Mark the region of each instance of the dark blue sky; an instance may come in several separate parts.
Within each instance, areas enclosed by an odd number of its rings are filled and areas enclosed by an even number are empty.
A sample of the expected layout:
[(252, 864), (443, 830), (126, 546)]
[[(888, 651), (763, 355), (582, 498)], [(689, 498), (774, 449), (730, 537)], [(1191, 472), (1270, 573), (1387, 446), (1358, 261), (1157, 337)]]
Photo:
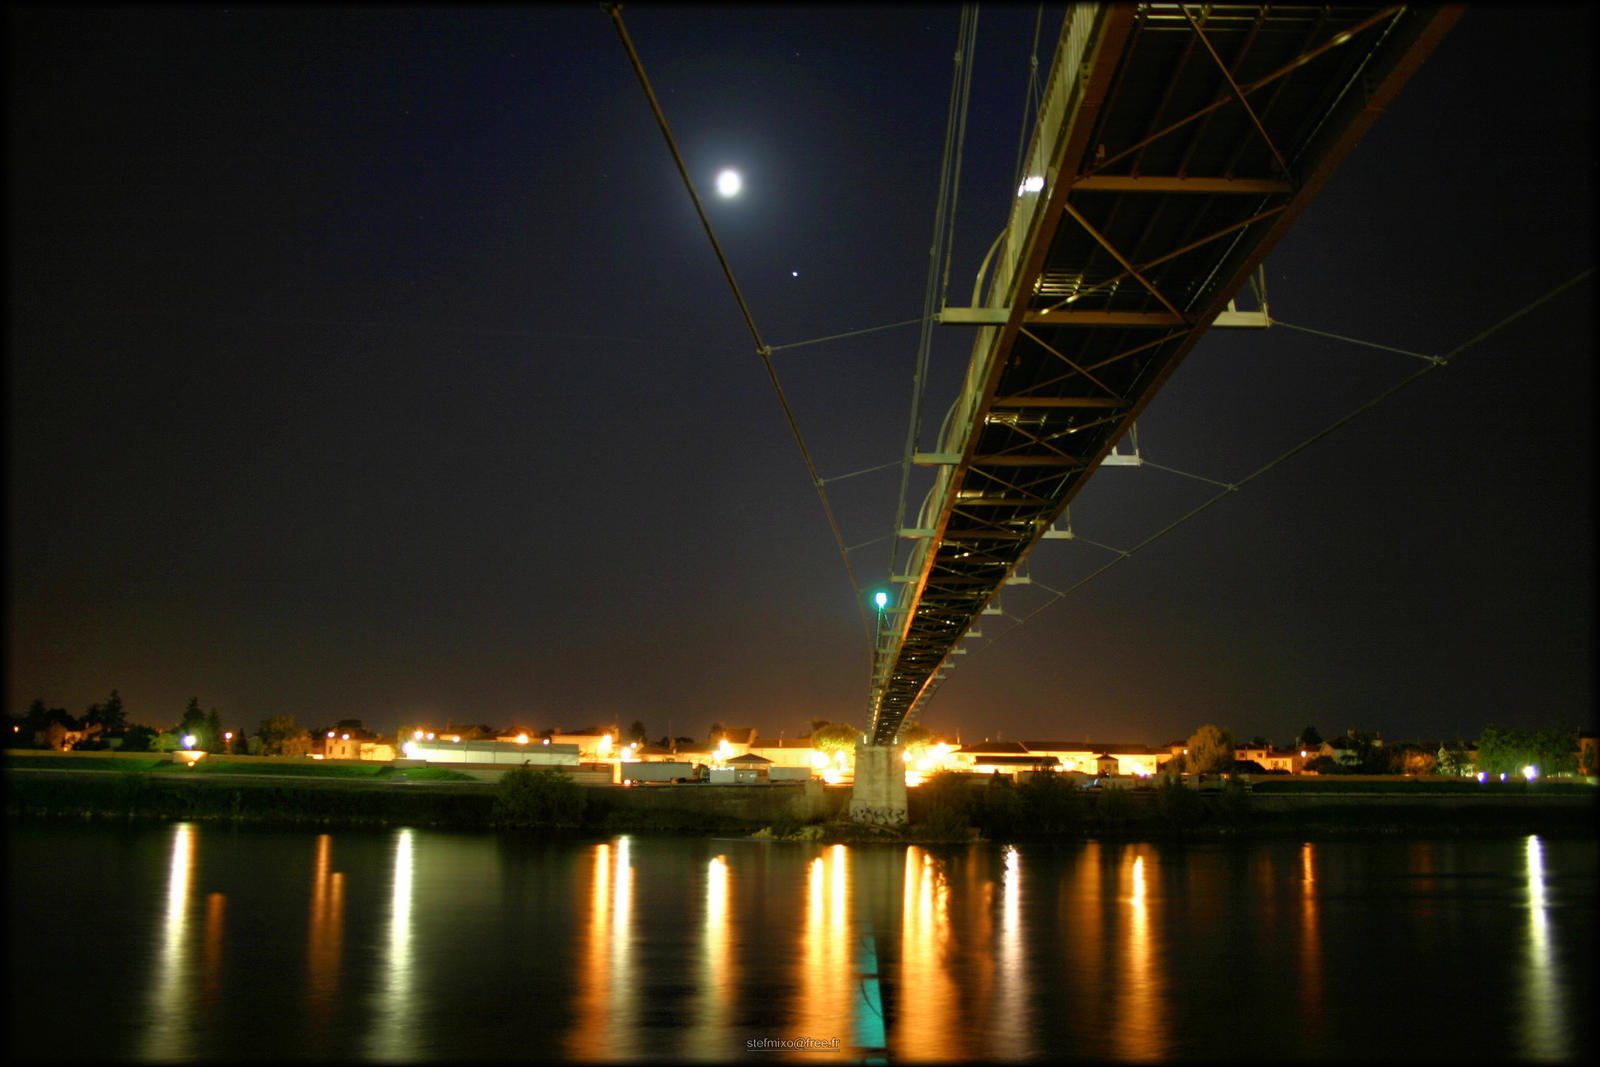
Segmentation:
[[(383, 729), (416, 717), (540, 727), (642, 719), (653, 733), (702, 733), (713, 720), (802, 733), (813, 715), (865, 724), (867, 643), (844, 566), (766, 375), (610, 22), (596, 5), (469, 9), (8, 9), (9, 710), (38, 697), (77, 712), (117, 687), (135, 720), (174, 722), (191, 695), (243, 727), (283, 712), (310, 726), (353, 715)], [(1592, 285), (1586, 281), (963, 661), (923, 716), (950, 733), (1164, 742), (1209, 721), (1284, 741), (1302, 727), (1380, 729), (1386, 737), (1473, 735), (1486, 723), (1593, 725)], [(775, 346), (916, 318), (921, 309), (959, 9), (625, 8), (628, 27), (766, 341)], [(1593, 13), (1574, 6), (1470, 9), (1266, 263), (1272, 315), (1286, 323), (1442, 355), (1594, 262)], [(1233, 482), (1423, 365), (1417, 360), (1280, 328), (1209, 336), (1140, 420), (1140, 447), (1154, 463)], [(777, 352), (776, 367), (824, 478), (895, 461), (903, 447), (917, 334), (905, 328)], [(950, 301), (965, 304), (978, 264), (1009, 210), (1037, 8), (982, 9)], [(1101, 470), (1071, 509), (1081, 537), (1126, 550), (1206, 498), (1208, 485), (1150, 467)], [(881, 538), (893, 525), (897, 470), (829, 484), (847, 543)], [(1085, 542), (1048, 541), (1030, 561), (1033, 575), (1061, 589), (1111, 557)], [(972, 337), (949, 327), (936, 338), (932, 419), (948, 404)], [(864, 586), (887, 574), (888, 546), (853, 553)], [(745, 195), (718, 201), (711, 181), (724, 164), (744, 170)], [(1062, 11), (1046, 9), (1038, 60), (1047, 69)], [(1001, 603), (1024, 616), (1046, 597), (1018, 586)]]

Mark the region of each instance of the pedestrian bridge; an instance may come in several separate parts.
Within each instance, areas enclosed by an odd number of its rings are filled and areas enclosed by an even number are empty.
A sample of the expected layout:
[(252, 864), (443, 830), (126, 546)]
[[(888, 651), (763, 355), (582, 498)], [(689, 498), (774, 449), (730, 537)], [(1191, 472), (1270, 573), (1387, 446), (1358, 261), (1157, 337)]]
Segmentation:
[[(943, 666), (1034, 545), (1054, 534), (1057, 519), (1208, 328), (1267, 326), (1262, 290), (1244, 300), (1259, 265), (1462, 12), (1460, 7), (1167, 4), (1075, 4), (1064, 21), (1008, 222), (982, 266), (969, 306), (942, 308), (940, 323), (976, 333), (964, 382), (932, 449), (913, 458), (936, 472), (933, 487), (901, 536), (912, 543), (906, 567), (895, 575), (877, 630), (870, 690), (872, 745), (893, 746), (905, 718), (937, 687)], [(866, 810), (894, 808), (894, 798), (865, 796), (859, 762), (856, 805)]]

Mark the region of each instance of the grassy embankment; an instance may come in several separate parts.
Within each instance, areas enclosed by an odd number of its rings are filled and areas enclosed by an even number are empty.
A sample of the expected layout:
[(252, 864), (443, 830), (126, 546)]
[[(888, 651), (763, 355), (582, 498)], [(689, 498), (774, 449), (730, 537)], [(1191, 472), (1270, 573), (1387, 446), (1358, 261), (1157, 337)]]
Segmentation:
[(388, 763), (366, 761), (359, 763), (264, 758), (245, 762), (208, 756), (192, 765), (176, 762), (168, 755), (147, 754), (129, 755), (112, 754), (96, 755), (6, 753), (5, 766), (9, 769), (68, 770), (73, 771), (170, 774), (181, 776), (271, 776), (307, 778), (406, 781), (473, 781), (472, 776), (440, 767), (408, 767), (401, 770)]
[(434, 768), (409, 768), (400, 773), (390, 764), (357, 765), (268, 759), (245, 762), (205, 759), (191, 767), (164, 756), (5, 754), (7, 816), (40, 817), (199, 819), (366, 825), (405, 824), (440, 826), (482, 825), (493, 797), (465, 776)]
[(191, 766), (173, 761), (169, 755), (19, 752), (6, 752), (5, 800), (8, 817), (203, 819), (330, 825), (410, 825), (460, 829), (511, 828), (606, 833), (624, 832), (741, 833), (757, 830), (761, 822), (693, 810), (635, 810), (612, 790), (581, 787), (563, 776), (555, 787), (564, 799), (553, 808), (516, 791), (523, 778), (511, 771), (497, 786), (444, 767), (398, 766), (386, 763), (207, 757)]

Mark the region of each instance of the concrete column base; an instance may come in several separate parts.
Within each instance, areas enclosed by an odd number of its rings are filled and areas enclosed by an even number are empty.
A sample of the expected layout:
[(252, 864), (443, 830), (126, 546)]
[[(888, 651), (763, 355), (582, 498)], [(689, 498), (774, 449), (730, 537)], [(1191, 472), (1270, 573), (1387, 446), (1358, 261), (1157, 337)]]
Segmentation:
[(878, 746), (858, 742), (856, 749), (854, 783), (849, 808), (850, 819), (855, 822), (896, 827), (904, 826), (908, 821), (904, 763), (901, 745)]

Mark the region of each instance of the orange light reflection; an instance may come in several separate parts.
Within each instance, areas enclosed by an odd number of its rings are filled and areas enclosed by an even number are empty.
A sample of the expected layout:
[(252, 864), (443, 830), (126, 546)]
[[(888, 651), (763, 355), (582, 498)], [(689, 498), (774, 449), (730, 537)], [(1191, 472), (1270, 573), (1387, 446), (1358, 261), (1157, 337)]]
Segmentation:
[(1300, 944), (1300, 966), (1301, 1016), (1309, 1034), (1314, 1036), (1319, 1032), (1322, 1007), (1320, 931), (1319, 923), (1314, 850), (1312, 843), (1306, 842), (1301, 847), (1302, 888)]
[(728, 1020), (728, 1006), (735, 998), (735, 985), (737, 981), (736, 955), (729, 929), (730, 872), (726, 855), (718, 854), (707, 864), (702, 943), (701, 981), (697, 1000), (698, 1034), (716, 1034), (724, 1030)]
[(206, 898), (205, 926), (206, 930), (204, 999), (207, 1004), (215, 1004), (220, 984), (225, 903), (226, 899), (222, 893), (212, 892)]
[[(850, 977), (854, 964), (850, 953), (853, 945), (848, 893), (848, 852), (843, 845), (833, 845), (810, 862), (807, 878), (807, 899), (800, 941), (802, 968), (799, 994), (792, 1006), (792, 1035), (825, 1038), (841, 1036), (841, 1054), (847, 1054), (855, 991)], [(838, 1054), (829, 1050), (805, 1052), (807, 1059), (838, 1059)]]
[(584, 931), (574, 1008), (576, 1019), (567, 1036), (568, 1054), (574, 1058), (593, 1060), (610, 1058), (605, 1038), (610, 1025), (610, 955), (608, 950), (611, 900), (610, 881), (612, 848), (608, 843), (595, 845), (590, 873), (589, 916)]
[(330, 1018), (338, 1000), (339, 969), (342, 947), (343, 898), (343, 873), (331, 871), (331, 836), (321, 833), (318, 837), (311, 898), (309, 928), (307, 1006), (322, 1022)]
[(904, 987), (914, 990), (915, 1009), (895, 1012), (891, 1041), (896, 1055), (911, 1060), (945, 1060), (960, 1044), (959, 991), (950, 970), (951, 935), (948, 880), (942, 864), (926, 851), (914, 845), (908, 848), (905, 856), (901, 948), (901, 980)]
[(607, 1060), (637, 1055), (638, 991), (634, 988), (631, 920), (633, 888), (629, 836), (623, 835), (613, 844), (596, 844), (590, 878), (590, 913), (583, 931), (574, 1007), (576, 1018), (566, 1038), (568, 1055), (578, 1059)]
[(1150, 901), (1145, 872), (1145, 849), (1141, 846), (1123, 857), (1128, 886), (1127, 966), (1120, 984), (1118, 1032), (1121, 1036), (1117, 1056), (1146, 1061), (1164, 1058), (1169, 1050), (1168, 1020), (1164, 1010), (1165, 981), (1155, 960), (1155, 946), (1151, 932)]

